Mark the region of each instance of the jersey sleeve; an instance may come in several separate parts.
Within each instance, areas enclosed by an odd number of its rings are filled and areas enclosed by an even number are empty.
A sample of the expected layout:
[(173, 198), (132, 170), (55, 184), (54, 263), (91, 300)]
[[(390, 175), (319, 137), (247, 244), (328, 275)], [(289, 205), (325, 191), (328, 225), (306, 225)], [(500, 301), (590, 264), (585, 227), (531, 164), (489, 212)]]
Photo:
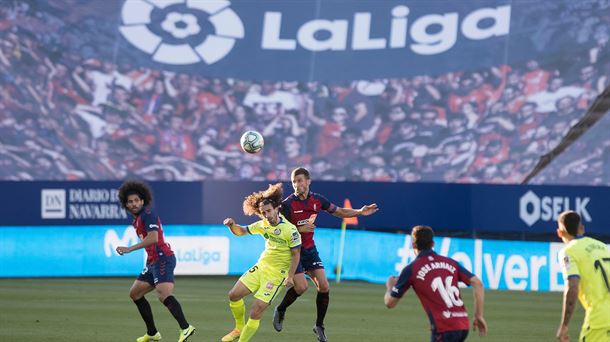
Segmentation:
[(263, 221), (261, 220), (259, 220), (245, 227), (250, 234), (257, 234), (261, 235), (264, 234)]
[(573, 277), (580, 277), (580, 271), (578, 268), (577, 261), (574, 255), (569, 250), (563, 249), (559, 254), (562, 267), (563, 274), (564, 280), (568, 281), (567, 280)]
[(289, 247), (292, 249), (300, 246), (302, 242), (301, 240), (301, 236), (297, 229), (294, 225), (290, 225), (290, 229), (288, 229), (289, 234)]
[(142, 220), (146, 232), (157, 231), (159, 230), (159, 223), (158, 225), (159, 220), (158, 215), (151, 211), (144, 211), (143, 214)]
[(401, 272), (396, 284), (392, 288), (390, 294), (393, 297), (397, 298), (401, 298), (407, 290), (411, 287), (412, 283), (411, 284), (412, 266), (408, 264)]
[(321, 209), (326, 211), (331, 214), (335, 212), (337, 208), (337, 206), (329, 201), (327, 198), (322, 195), (318, 194), (317, 195), (317, 196), (321, 204)]
[(458, 280), (463, 283), (467, 285), (470, 285), (470, 280), (474, 275), (460, 264), (456, 263), (457, 264)]
[(289, 222), (290, 220), (290, 203), (289, 199), (285, 199), (282, 203), (280, 207), (280, 212)]

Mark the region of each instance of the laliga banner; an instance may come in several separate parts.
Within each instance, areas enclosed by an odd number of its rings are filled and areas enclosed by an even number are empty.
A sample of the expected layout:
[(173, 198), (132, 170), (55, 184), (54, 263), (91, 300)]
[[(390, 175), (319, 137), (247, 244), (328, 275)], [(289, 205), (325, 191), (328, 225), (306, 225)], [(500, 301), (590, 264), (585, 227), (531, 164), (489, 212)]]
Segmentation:
[[(120, 19), (114, 32), (107, 32), (107, 37), (119, 36), (118, 58), (166, 69), (192, 72), (196, 70), (212, 77), (236, 77), (244, 79), (320, 80), (370, 79), (470, 69), (476, 60), (476, 68), (507, 63), (515, 55), (518, 62), (550, 49), (533, 40), (535, 33), (544, 31), (544, 20), (540, 20), (549, 10), (570, 1), (515, 2), (506, 0), (440, 1), (404, 1), (400, 0), (378, 1), (278, 1), (264, 0), (258, 1), (128, 0), (123, 3), (113, 2), (104, 5), (114, 9)], [(563, 41), (564, 48), (568, 53), (570, 42)], [(505, 56), (509, 44), (511, 54)], [(118, 52), (108, 48), (107, 53)], [(107, 16), (98, 20), (109, 20)]]
[[(93, 276), (137, 276), (144, 266), (145, 256), (141, 250), (120, 257), (115, 251), (116, 247), (134, 245), (138, 240), (133, 227), (87, 226), (71, 227), (0, 227), (2, 246), (0, 250), (0, 277)], [(436, 252), (452, 257), (483, 280), (486, 288), (537, 291), (558, 291), (563, 289), (560, 263), (557, 254), (562, 247), (562, 243), (462, 239), (439, 237), (435, 239)], [(234, 237), (225, 226), (164, 226), (167, 240), (171, 245), (177, 259), (176, 275), (240, 275), (254, 265), (264, 247), (264, 239), (260, 235)], [(412, 249), (410, 236), (397, 234), (347, 230), (342, 278), (383, 283), (389, 275), (397, 275), (415, 256)], [(339, 256), (340, 230), (318, 228), (314, 237), (329, 277), (333, 279)]]

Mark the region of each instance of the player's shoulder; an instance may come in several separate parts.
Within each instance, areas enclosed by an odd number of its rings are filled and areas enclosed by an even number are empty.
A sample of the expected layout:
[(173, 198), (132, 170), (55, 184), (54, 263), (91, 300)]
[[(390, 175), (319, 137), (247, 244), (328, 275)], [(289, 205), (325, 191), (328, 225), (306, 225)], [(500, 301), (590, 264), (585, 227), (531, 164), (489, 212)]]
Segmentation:
[(603, 254), (610, 254), (610, 248), (603, 242), (593, 238), (589, 237), (583, 237), (574, 240), (565, 248), (568, 249), (574, 253), (581, 254), (591, 255), (591, 253), (598, 254), (601, 252)]
[(428, 252), (428, 253), (421, 255), (413, 260), (411, 263), (415, 267), (420, 267), (427, 263), (442, 262), (456, 267), (460, 264), (457, 261), (449, 257), (441, 255), (435, 252)]
[(584, 240), (588, 242), (590, 244), (592, 244), (606, 247), (607, 248), (609, 247), (603, 242), (599, 240), (589, 237), (585, 237), (581, 240)]
[(259, 220), (258, 220), (248, 225), (248, 227), (260, 227), (264, 225), (265, 224), (265, 220), (261, 219)]
[(146, 207), (140, 212), (139, 216), (143, 218), (146, 217), (156, 217), (158, 216), (156, 211), (151, 207)]
[(327, 198), (323, 195), (317, 192), (310, 192), (310, 197), (316, 198), (320, 199), (318, 198), (325, 198), (323, 199)]
[(282, 205), (290, 205), (294, 200), (295, 196), (294, 194), (290, 194), (282, 201)]
[(282, 227), (288, 230), (293, 229), (293, 228), (296, 229), (296, 226), (287, 219), (282, 215), (280, 215), (281, 220), (280, 225), (281, 223)]

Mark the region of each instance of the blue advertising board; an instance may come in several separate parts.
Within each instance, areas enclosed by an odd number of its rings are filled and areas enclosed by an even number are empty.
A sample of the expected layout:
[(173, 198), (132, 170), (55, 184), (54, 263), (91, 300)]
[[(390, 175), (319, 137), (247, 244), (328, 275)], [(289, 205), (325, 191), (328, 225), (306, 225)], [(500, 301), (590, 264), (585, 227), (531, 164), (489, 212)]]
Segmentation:
[[(355, 209), (371, 203), (378, 203), (380, 210), (376, 215), (359, 218), (359, 228), (382, 230), (407, 230), (418, 224), (428, 225), (440, 231), (467, 233), (517, 233), (541, 235), (553, 234), (556, 228), (555, 221), (562, 210), (575, 210), (581, 215), (587, 232), (599, 236), (610, 236), (610, 212), (606, 209), (610, 199), (610, 187), (564, 186), (536, 186), (504, 185), (426, 183), (324, 182), (313, 180), (310, 191), (319, 192), (337, 205), (342, 206), (345, 198), (349, 199)], [(266, 188), (267, 182), (211, 182), (204, 185), (204, 224), (217, 224), (229, 215), (243, 220), (247, 219), (241, 212), (241, 202), (244, 197), (254, 191)], [(331, 215), (323, 214), (316, 217), (316, 224), (323, 227), (340, 227), (341, 220)], [(284, 192), (289, 193), (291, 189), (287, 183)]]
[[(142, 269), (145, 260), (143, 250), (120, 256), (115, 251), (116, 246), (127, 246), (136, 243), (138, 239), (133, 228), (124, 226), (56, 226), (52, 227), (1, 227), (0, 234), (2, 245), (0, 252), (0, 277), (112, 276), (136, 276)], [(562, 247), (562, 243), (488, 240), (436, 237), (435, 249), (439, 253), (453, 258), (482, 279), (487, 288), (536, 291), (554, 291), (563, 289), (560, 264), (556, 254)], [(250, 236), (234, 237), (225, 226), (167, 225), (165, 229), (167, 240), (176, 254), (178, 262), (176, 275), (240, 275), (253, 265), (264, 248), (264, 239), (260, 236)], [(342, 269), (342, 279), (360, 280), (383, 283), (388, 276), (397, 274), (415, 257), (409, 235), (348, 230), (346, 235)], [(315, 241), (330, 279), (334, 279), (339, 258), (340, 230), (317, 228)]]
[[(0, 207), (0, 215), (3, 221), (2, 225), (89, 225), (112, 224), (129, 224), (132, 219), (120, 206), (118, 199), (118, 189), (122, 182), (114, 181), (92, 181), (56, 182), (50, 181), (18, 182), (0, 181), (0, 193), (5, 194), (4, 201)], [(187, 224), (195, 224), (202, 223), (202, 182), (150, 182), (153, 193), (153, 203), (162, 219), (171, 222)]]
[[(428, 183), (323, 182), (313, 180), (311, 187), (312, 191), (321, 193), (338, 206), (344, 206), (344, 199), (349, 199), (355, 209), (367, 204), (377, 203), (381, 210), (374, 215), (359, 218), (358, 226), (353, 228), (379, 230), (408, 230), (416, 224), (426, 224), (438, 231), (454, 232), (466, 235), (473, 233), (508, 233), (546, 235), (555, 233), (557, 215), (564, 210), (575, 210), (581, 215), (588, 234), (598, 236), (610, 236), (610, 211), (606, 209), (610, 198), (610, 187), (562, 186), (534, 186)], [(0, 215), (5, 226), (85, 225), (125, 225), (131, 223), (131, 217), (118, 205), (117, 194), (118, 182), (0, 182), (0, 193), (13, 194), (17, 200), (7, 201), (0, 207)], [(253, 219), (243, 215), (242, 202), (246, 195), (267, 188), (268, 182), (252, 182), (211, 181), (207, 182), (151, 182), (154, 193), (155, 208), (165, 224), (219, 224), (228, 216), (243, 222)], [(316, 220), (316, 225), (323, 227), (340, 227), (341, 220), (329, 214), (320, 214)], [(284, 183), (285, 194), (289, 194), (292, 190), (289, 184)]]

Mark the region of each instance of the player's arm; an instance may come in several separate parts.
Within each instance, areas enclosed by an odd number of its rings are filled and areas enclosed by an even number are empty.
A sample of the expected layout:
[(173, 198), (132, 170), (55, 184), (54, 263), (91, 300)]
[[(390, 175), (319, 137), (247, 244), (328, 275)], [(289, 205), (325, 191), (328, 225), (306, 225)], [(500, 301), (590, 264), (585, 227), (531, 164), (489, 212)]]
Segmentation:
[(487, 324), (485, 320), (483, 315), (484, 307), (484, 289), (482, 281), (476, 276), (472, 276), (470, 279), (470, 284), (473, 288), (474, 299), (474, 303), (475, 311), (473, 323), (473, 329), (474, 331), (478, 330), (480, 336), (485, 336), (487, 332)]
[(384, 297), (384, 303), (387, 308), (394, 308), (398, 303), (401, 298), (411, 285), (411, 279), (412, 269), (411, 265), (407, 265), (401, 272), (398, 277), (394, 276), (390, 276), (386, 282), (386, 291)]
[(391, 295), (392, 291), (392, 289), (395, 285), (398, 279), (399, 278), (395, 276), (391, 276), (387, 279), (386, 284), (386, 292), (384, 296), (384, 304), (385, 304), (387, 308), (393, 308), (397, 305), (401, 298), (399, 297), (395, 297)]
[(572, 315), (575, 309), (578, 298), (578, 287), (580, 279), (578, 276), (570, 276), (567, 281), (564, 291), (563, 302), (562, 316), (559, 328), (556, 336), (558, 340), (563, 341), (568, 341), (569, 338), (568, 333), (568, 326)]
[(128, 247), (126, 247), (120, 246), (116, 248), (117, 253), (120, 255), (126, 254), (139, 249), (148, 247), (149, 246), (157, 243), (158, 241), (158, 233), (156, 230), (152, 230), (147, 232), (147, 236), (140, 242)]
[(359, 216), (368, 216), (373, 214), (379, 210), (379, 209), (376, 203), (364, 206), (359, 209), (346, 208), (340, 207), (336, 207), (336, 210), (331, 214), (340, 218), (347, 218)]
[(569, 322), (574, 311), (576, 305), (578, 294), (578, 287), (580, 279), (580, 272), (576, 258), (564, 249), (560, 253), (559, 257), (562, 262), (562, 270), (564, 277), (565, 284), (564, 291), (563, 301), (562, 316), (560, 324), (555, 337), (560, 341), (569, 341), (568, 328)]
[(237, 236), (241, 236), (249, 234), (248, 230), (247, 228), (242, 226), (235, 223), (234, 219), (230, 218), (226, 218), (223, 222), (223, 224), (227, 226), (230, 229), (233, 234)]
[(285, 286), (288, 288), (294, 286), (294, 276), (300, 260), (300, 255), (301, 245), (294, 247), (290, 248), (291, 254), (291, 262), (287, 277), (285, 281)]

